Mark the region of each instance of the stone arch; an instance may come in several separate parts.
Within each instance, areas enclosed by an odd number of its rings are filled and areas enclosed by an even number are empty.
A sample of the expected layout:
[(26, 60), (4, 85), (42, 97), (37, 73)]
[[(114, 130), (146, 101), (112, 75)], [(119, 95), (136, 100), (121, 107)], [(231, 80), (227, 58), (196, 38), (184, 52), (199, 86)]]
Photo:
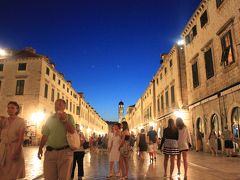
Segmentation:
[[(232, 122), (232, 113), (235, 107), (240, 107), (240, 103), (234, 102), (233, 102), (228, 109), (229, 109), (227, 113), (228, 125), (227, 123), (228, 127), (231, 127), (232, 123), (231, 120)], [(227, 124), (222, 125), (224, 126)]]
[(237, 107), (232, 108), (231, 119), (231, 130), (233, 134), (233, 135), (235, 138), (239, 138), (240, 136), (240, 129), (239, 131), (240, 125), (240, 106), (235, 106)]
[(210, 124), (209, 128), (210, 127), (209, 131), (210, 133), (212, 129), (214, 129), (216, 133), (221, 133), (222, 131), (221, 121), (221, 117), (216, 113), (214, 113), (216, 112), (212, 113), (210, 120)]

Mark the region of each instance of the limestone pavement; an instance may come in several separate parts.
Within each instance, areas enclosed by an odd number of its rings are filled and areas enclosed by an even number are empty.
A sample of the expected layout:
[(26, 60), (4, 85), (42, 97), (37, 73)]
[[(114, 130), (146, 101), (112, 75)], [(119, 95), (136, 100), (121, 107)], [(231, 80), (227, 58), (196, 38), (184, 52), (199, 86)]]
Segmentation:
[[(239, 170), (240, 158), (236, 157), (226, 157), (222, 156), (214, 157), (209, 154), (205, 153), (198, 153), (194, 151), (189, 151), (189, 167), (188, 180), (240, 180), (240, 172)], [(145, 161), (139, 161), (137, 157), (137, 153), (134, 151), (129, 159), (130, 168), (129, 179), (132, 180), (154, 180), (163, 179), (163, 155), (159, 154), (157, 156), (157, 161), (152, 164), (151, 165), (147, 153)], [(106, 177), (108, 173), (108, 159), (106, 151), (100, 151), (97, 153), (93, 153), (87, 152), (84, 159), (84, 163), (85, 177), (82, 179), (89, 180), (102, 180), (107, 179)], [(37, 157), (37, 147), (25, 147), (24, 149), (26, 165), (26, 180), (38, 180), (43, 179), (43, 160), (40, 161)], [(183, 174), (177, 177), (177, 169), (175, 166), (174, 176), (174, 180), (183, 180)], [(114, 177), (109, 180), (117, 180), (118, 178)], [(183, 172), (183, 164), (180, 171)]]

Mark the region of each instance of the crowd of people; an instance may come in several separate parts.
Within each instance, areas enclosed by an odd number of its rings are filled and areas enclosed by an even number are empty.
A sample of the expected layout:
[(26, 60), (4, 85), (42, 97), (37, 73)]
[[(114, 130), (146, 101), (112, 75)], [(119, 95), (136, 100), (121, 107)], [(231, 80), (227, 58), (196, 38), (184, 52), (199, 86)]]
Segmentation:
[[(75, 170), (76, 164), (78, 168), (77, 178), (81, 180), (84, 175), (84, 163), (85, 149), (90, 147), (90, 152), (98, 152), (98, 149), (107, 149), (109, 160), (109, 170), (107, 178), (116, 176), (122, 179), (128, 179), (129, 171), (129, 157), (136, 146), (139, 161), (144, 161), (146, 152), (149, 153), (150, 164), (157, 160), (156, 154), (158, 149), (163, 152), (164, 156), (163, 166), (164, 168), (164, 177), (168, 176), (167, 172), (168, 162), (170, 158), (170, 177), (172, 177), (175, 165), (175, 159), (177, 159), (177, 163), (178, 175), (180, 172), (181, 159), (183, 160), (184, 170), (184, 179), (187, 179), (188, 161), (188, 152), (192, 145), (191, 137), (188, 129), (181, 118), (173, 119), (168, 119), (168, 127), (164, 129), (162, 139), (159, 138), (157, 133), (151, 126), (147, 133), (142, 128), (136, 137), (132, 132), (130, 133), (127, 122), (116, 123), (112, 126), (110, 134), (102, 136), (98, 136), (94, 133), (89, 139), (89, 144), (80, 129), (79, 125), (75, 123), (73, 117), (69, 114), (65, 113), (66, 103), (62, 98), (55, 101), (55, 113), (49, 116), (42, 129), (42, 136), (39, 147), (38, 154), (40, 160), (44, 155), (43, 169), (44, 179), (48, 180), (59, 179), (74, 179)], [(18, 116), (20, 108), (17, 102), (12, 101), (7, 104), (8, 117), (0, 116), (0, 180), (25, 178), (25, 163), (22, 148), (26, 128), (24, 120)], [(231, 156), (233, 152), (232, 132), (226, 126), (220, 137), (224, 140), (225, 151), (227, 156)], [(219, 135), (212, 129), (209, 135), (208, 140), (209, 147), (213, 155), (217, 154)], [(66, 135), (68, 133), (73, 134), (77, 132), (81, 146), (73, 151), (70, 147)], [(196, 143), (197, 150), (201, 147), (198, 141), (202, 136), (200, 133)], [(46, 147), (46, 151), (42, 152), (44, 147)], [(116, 170), (114, 165), (118, 165)]]

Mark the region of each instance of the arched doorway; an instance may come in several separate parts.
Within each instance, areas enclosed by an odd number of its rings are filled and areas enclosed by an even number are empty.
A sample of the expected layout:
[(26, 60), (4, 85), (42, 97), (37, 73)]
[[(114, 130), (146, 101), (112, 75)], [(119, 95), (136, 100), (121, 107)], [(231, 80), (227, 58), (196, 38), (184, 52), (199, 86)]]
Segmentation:
[(233, 136), (236, 138), (239, 138), (240, 137), (240, 133), (239, 129), (240, 125), (240, 107), (235, 107), (234, 109), (233, 107), (231, 118), (231, 123)]
[(199, 151), (203, 151), (203, 145), (204, 129), (204, 123), (201, 118), (198, 118), (196, 122), (196, 149), (197, 153)]
[(210, 133), (213, 128), (215, 132), (217, 134), (219, 134), (220, 133), (220, 129), (218, 116), (215, 114), (213, 114), (211, 120), (211, 124), (210, 128), (211, 126)]
[(201, 118), (198, 118), (196, 122), (196, 131), (199, 129), (200, 132), (204, 134), (205, 133), (204, 130), (204, 123)]

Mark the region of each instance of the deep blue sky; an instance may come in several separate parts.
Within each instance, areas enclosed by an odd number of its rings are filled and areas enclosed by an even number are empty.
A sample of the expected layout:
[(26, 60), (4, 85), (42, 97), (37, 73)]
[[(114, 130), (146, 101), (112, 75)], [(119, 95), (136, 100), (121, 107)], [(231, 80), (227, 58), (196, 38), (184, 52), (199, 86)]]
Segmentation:
[(15, 48), (19, 49), (30, 46), (36, 49), (38, 53), (49, 56), (56, 64), (57, 69), (65, 74), (66, 80), (72, 80), (74, 89), (85, 93), (86, 100), (95, 108), (104, 119), (109, 120), (117, 120), (117, 110), (118, 102), (122, 99), (126, 107), (135, 103), (141, 97), (153, 76), (159, 67), (160, 60), (159, 55), (164, 52), (168, 52), (176, 40), (179, 39), (181, 33), (187, 22), (199, 4), (200, 0), (91, 0), (17, 0), (0, 0), (0, 47)]

